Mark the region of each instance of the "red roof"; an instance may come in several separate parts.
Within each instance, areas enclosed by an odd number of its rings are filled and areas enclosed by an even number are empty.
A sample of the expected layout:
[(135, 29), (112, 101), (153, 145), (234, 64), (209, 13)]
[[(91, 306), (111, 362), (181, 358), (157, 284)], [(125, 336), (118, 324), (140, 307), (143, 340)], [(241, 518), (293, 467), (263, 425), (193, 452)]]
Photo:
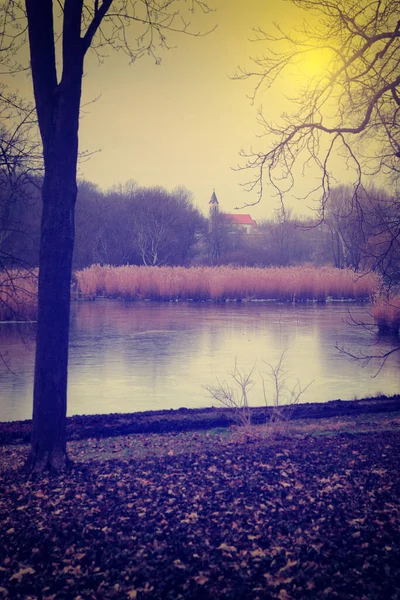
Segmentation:
[(249, 214), (224, 214), (225, 219), (228, 221), (233, 224), (240, 225), (251, 225), (257, 228), (257, 224), (252, 218)]

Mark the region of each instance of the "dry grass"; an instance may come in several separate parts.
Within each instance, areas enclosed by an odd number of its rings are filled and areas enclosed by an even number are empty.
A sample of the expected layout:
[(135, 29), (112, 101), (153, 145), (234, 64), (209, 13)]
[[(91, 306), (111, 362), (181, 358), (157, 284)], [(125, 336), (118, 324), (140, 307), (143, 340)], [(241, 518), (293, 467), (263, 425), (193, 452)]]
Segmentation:
[(25, 321), (36, 319), (37, 308), (38, 270), (10, 270), (0, 272), (0, 321), (16, 321), (20, 320)]
[(79, 294), (86, 299), (93, 299), (99, 296), (137, 300), (143, 299), (160, 300), (210, 300), (214, 301), (260, 299), (269, 299), (281, 301), (301, 301), (310, 300), (325, 301), (329, 298), (340, 299), (367, 300), (375, 294), (380, 282), (379, 276), (371, 273), (360, 276), (349, 269), (341, 270), (329, 267), (317, 268), (311, 267), (262, 268), (202, 267), (189, 268), (179, 267), (146, 267), (130, 266), (116, 267), (94, 265), (76, 273)]
[[(340, 299), (368, 300), (375, 294), (380, 282), (379, 276), (371, 273), (361, 276), (350, 270), (340, 270), (328, 267), (246, 268), (218, 267), (148, 267), (128, 266), (118, 267), (94, 265), (76, 273), (76, 293), (85, 299), (94, 299), (98, 297), (121, 298), (129, 300), (138, 300), (149, 299), (155, 301), (194, 300), (211, 300), (216, 302), (228, 300), (249, 300), (253, 299), (287, 301), (292, 302), (310, 300), (325, 301), (329, 298)], [(0, 321), (18, 320), (35, 320), (37, 312), (37, 294), (38, 270), (14, 270), (0, 272)], [(400, 313), (400, 300), (394, 301), (396, 306), (386, 305), (382, 309), (385, 315)], [(381, 304), (377, 303), (374, 308), (377, 312)]]
[(374, 304), (370, 312), (374, 318), (379, 331), (382, 334), (398, 334), (400, 326), (400, 294), (387, 298), (378, 298)]

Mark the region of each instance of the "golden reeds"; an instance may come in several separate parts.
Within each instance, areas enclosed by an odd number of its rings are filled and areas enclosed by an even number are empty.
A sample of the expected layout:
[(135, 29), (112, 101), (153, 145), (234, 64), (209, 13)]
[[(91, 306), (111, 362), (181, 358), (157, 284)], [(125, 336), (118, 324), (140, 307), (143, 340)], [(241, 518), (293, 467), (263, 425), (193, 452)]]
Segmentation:
[(93, 299), (99, 296), (137, 300), (147, 299), (168, 301), (177, 300), (210, 300), (214, 301), (235, 300), (271, 300), (295, 302), (308, 300), (325, 301), (330, 298), (337, 299), (368, 300), (376, 293), (380, 282), (379, 276), (373, 273), (357, 274), (349, 269), (342, 270), (329, 267), (318, 268), (314, 267), (235, 268), (229, 267), (148, 267), (128, 266), (116, 267), (95, 265), (76, 273), (78, 295), (86, 299)]
[(0, 272), (0, 321), (27, 321), (36, 319), (37, 311), (38, 270), (7, 270)]
[[(118, 267), (94, 265), (76, 273), (76, 295), (85, 299), (94, 299), (98, 297), (120, 298), (130, 300), (173, 301), (177, 300), (210, 301), (219, 302), (229, 300), (271, 300), (295, 302), (311, 300), (324, 302), (329, 299), (367, 300), (375, 295), (380, 283), (379, 275), (371, 273), (361, 275), (349, 270), (341, 270), (329, 267), (318, 268), (310, 266), (277, 268), (192, 267), (150, 267), (126, 266)], [(0, 320), (32, 320), (36, 318), (37, 308), (37, 271), (14, 270), (0, 272)], [(375, 304), (372, 310), (379, 328), (392, 327), (400, 321), (400, 296), (388, 302), (381, 300)]]
[(396, 335), (399, 333), (400, 325), (400, 295), (395, 295), (389, 298), (378, 298), (372, 307), (370, 311), (375, 320), (376, 325), (378, 326), (378, 330), (381, 335), (385, 335), (389, 334)]

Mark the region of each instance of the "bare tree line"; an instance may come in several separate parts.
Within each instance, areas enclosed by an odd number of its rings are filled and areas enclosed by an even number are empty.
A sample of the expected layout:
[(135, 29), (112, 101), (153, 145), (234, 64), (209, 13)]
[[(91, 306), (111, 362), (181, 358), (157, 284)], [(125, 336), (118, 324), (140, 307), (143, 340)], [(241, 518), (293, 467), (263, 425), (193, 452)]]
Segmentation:
[[(398, 122), (400, 77), (398, 71), (400, 56), (399, 0), (346, 1), (336, 0), (291, 0), (294, 6), (303, 10), (303, 21), (291, 30), (286, 30), (278, 24), (266, 30), (259, 28), (254, 31), (257, 54), (250, 67), (238, 69), (237, 78), (254, 80), (253, 102), (260, 102), (259, 123), (266, 144), (255, 152), (243, 153), (247, 160), (242, 168), (254, 170), (254, 177), (248, 184), (262, 196), (265, 187), (271, 188), (283, 201), (286, 194), (294, 187), (296, 167), (304, 169), (312, 168), (319, 174), (313, 180), (317, 185), (310, 184), (308, 195), (313, 195), (319, 200), (322, 215), (332, 187), (335, 183), (335, 159), (341, 157), (342, 172), (346, 167), (352, 170), (355, 202), (359, 186), (365, 182), (365, 176), (385, 175), (387, 183), (393, 185), (398, 181), (400, 149)], [(281, 116), (278, 123), (272, 123), (268, 118), (268, 110), (262, 107), (262, 100), (283, 81), (288, 68), (308, 60), (315, 61), (322, 52), (326, 59), (321, 73), (291, 93), (293, 111)]]
[[(169, 192), (159, 186), (141, 188), (132, 181), (104, 192), (88, 181), (80, 181), (78, 187), (78, 200), (76, 212), (76, 240), (72, 267), (79, 270), (92, 264), (163, 266), (175, 266), (231, 264), (242, 266), (288, 266), (307, 263), (318, 265), (332, 265), (338, 268), (352, 268), (357, 271), (375, 270), (383, 275), (388, 285), (398, 283), (400, 250), (395, 231), (397, 202), (379, 189), (359, 190), (359, 202), (354, 206), (352, 187), (340, 186), (332, 188), (329, 200), (326, 204), (324, 222), (314, 218), (298, 218), (289, 211), (284, 215), (278, 214), (272, 219), (261, 221), (255, 235), (243, 233), (226, 222), (222, 211), (207, 220), (194, 204), (191, 192), (181, 187)], [(40, 177), (32, 177), (8, 188), (3, 185), (4, 209), (0, 221), (0, 249), (4, 248), (3, 260), (9, 255), (8, 268), (16, 264), (34, 268), (38, 265), (40, 220)]]

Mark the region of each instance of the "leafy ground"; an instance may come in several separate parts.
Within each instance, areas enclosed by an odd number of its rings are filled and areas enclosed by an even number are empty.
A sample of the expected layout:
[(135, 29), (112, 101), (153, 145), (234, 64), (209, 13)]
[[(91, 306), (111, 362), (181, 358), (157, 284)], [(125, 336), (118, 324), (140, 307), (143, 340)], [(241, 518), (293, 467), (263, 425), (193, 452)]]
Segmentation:
[(292, 424), (289, 430), (270, 432), (265, 426), (246, 430), (219, 429), (207, 432), (129, 435), (111, 438), (71, 441), (68, 449), (75, 464), (67, 474), (27, 482), (18, 469), (27, 453), (27, 445), (11, 445), (0, 448), (0, 598), (77, 599), (231, 599), (351, 598), (384, 600), (400, 598), (400, 531), (399, 496), (400, 414), (393, 413), (318, 421), (300, 421)]

